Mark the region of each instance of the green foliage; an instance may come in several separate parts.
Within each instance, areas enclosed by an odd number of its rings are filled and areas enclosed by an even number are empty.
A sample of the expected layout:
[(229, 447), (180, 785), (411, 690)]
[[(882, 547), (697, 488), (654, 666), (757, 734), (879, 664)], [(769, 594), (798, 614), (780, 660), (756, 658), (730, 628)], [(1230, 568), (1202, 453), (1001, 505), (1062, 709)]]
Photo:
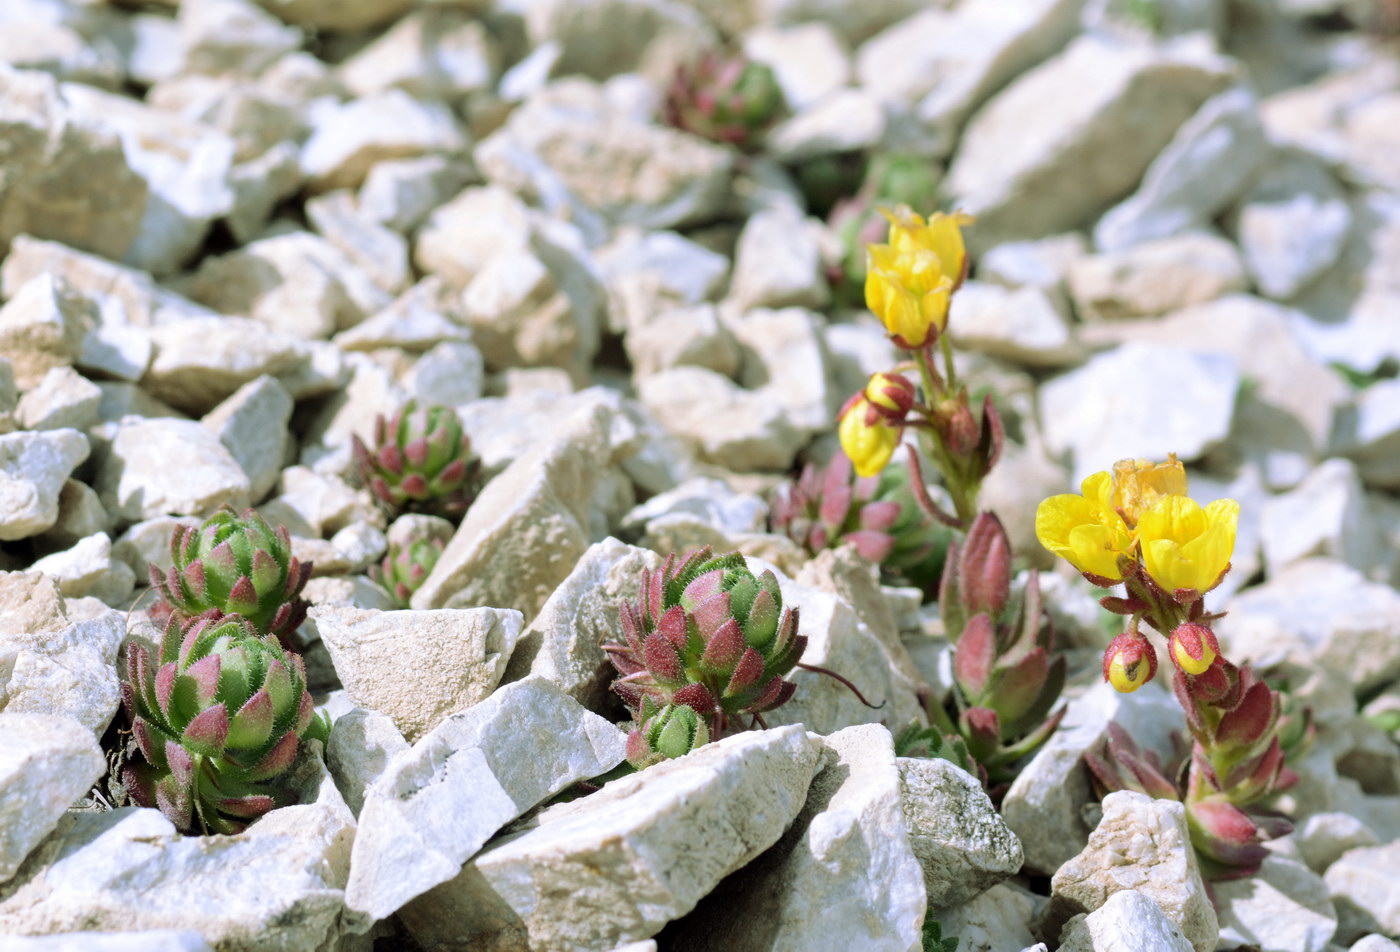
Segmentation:
[(417, 512), (450, 517), (460, 516), (471, 503), (471, 484), (476, 465), (471, 453), (470, 442), (455, 411), (451, 407), (418, 404), (417, 400), (411, 400), (387, 422), (383, 416), (376, 417), (373, 434), (373, 446), (366, 445), (357, 435), (353, 440), (353, 455), (360, 479), (382, 505), (394, 513)]
[(956, 952), (959, 942), (957, 937), (943, 937), (941, 925), (936, 920), (926, 919), (923, 925), (922, 934), (922, 946), (923, 952)]
[(916, 723), (906, 728), (894, 740), (896, 756), (946, 760), (974, 776), (981, 776), (981, 770), (968, 751), (966, 743), (961, 737), (955, 734), (946, 735), (934, 727), (922, 727)]

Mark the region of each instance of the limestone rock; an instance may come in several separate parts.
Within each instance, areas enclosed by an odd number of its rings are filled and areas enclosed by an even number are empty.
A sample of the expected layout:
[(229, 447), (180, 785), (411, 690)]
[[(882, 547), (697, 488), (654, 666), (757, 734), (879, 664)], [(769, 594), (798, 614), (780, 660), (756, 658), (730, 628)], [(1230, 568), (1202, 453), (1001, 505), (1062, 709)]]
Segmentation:
[(117, 428), (108, 453), (101, 462), (95, 486), (107, 510), (122, 520), (132, 522), (164, 515), (207, 516), (225, 503), (241, 510), (251, 502), (249, 477), (214, 432), (193, 421), (159, 418), (126, 417)]
[(1136, 890), (1127, 889), (1114, 893), (1096, 910), (1086, 915), (1077, 916), (1068, 923), (1060, 935), (1059, 949), (1063, 952), (1191, 952), (1192, 946), (1175, 923), (1165, 916), (1159, 906), (1151, 899)]
[(106, 770), (105, 758), (90, 729), (70, 717), (48, 713), (16, 713), (0, 711), (0, 885), (12, 877), (31, 850), (51, 832), (71, 803), (81, 797)]
[(351, 101), (319, 117), (302, 153), (302, 168), (313, 189), (320, 191), (343, 187), (359, 187), (373, 164), (384, 160), (410, 158), (433, 154), (456, 155), (466, 150), (468, 142), (458, 122), (448, 109), (439, 103), (420, 101), (397, 88)]
[(902, 803), (914, 854), (922, 868), (928, 907), (938, 909), (963, 903), (1019, 871), (1023, 862), (1021, 844), (997, 812), (978, 780), (944, 759), (898, 758)]
[(73, 932), (41, 937), (8, 937), (7, 941), (16, 952), (214, 952), (214, 948), (195, 930), (165, 930), (161, 929), (136, 932)]
[(1387, 935), (1400, 934), (1400, 892), (1393, 874), (1400, 842), (1392, 842), (1386, 845), (1348, 850), (1329, 867), (1324, 878), (1337, 912), (1339, 923), (1337, 938), (1343, 941), (1350, 941), (1367, 932), (1376, 932)]
[(1240, 255), (1227, 240), (1208, 234), (1185, 234), (1143, 242), (1125, 250), (1083, 258), (1072, 266), (1068, 275), (1070, 293), (1081, 316), (1087, 320), (1109, 320), (1163, 314), (1211, 301), (1246, 289), (1248, 285)]
[(441, 5), (410, 13), (341, 65), (338, 75), (351, 91), (362, 96), (393, 88), (401, 89), (418, 99), (437, 99), (449, 101), (491, 89), (499, 71), (501, 55), (496, 43), (485, 23), (464, 10)]
[(0, 435), (0, 539), (11, 540), (26, 538), (49, 529), (58, 520), (60, 492), (76, 466), (88, 457), (88, 439), (74, 429), (57, 429), (40, 432), (23, 432)]
[(640, 378), (679, 366), (697, 366), (730, 378), (737, 373), (740, 363), (739, 345), (728, 327), (722, 322), (714, 305), (702, 304), (697, 306), (670, 310), (656, 315), (643, 324), (630, 326), (623, 341), (635, 373)]
[(57, 520), (51, 528), (44, 533), (44, 541), (62, 545), (70, 545), (83, 538), (112, 528), (112, 523), (96, 492), (85, 483), (70, 478), (66, 480), (59, 494), (58, 505), (59, 512)]
[(887, 123), (885, 112), (872, 94), (862, 89), (846, 88), (837, 91), (811, 107), (779, 123), (768, 132), (766, 142), (769, 153), (783, 162), (794, 163), (836, 153), (858, 151), (875, 147), (886, 133)]
[(971, 119), (945, 183), (959, 206), (979, 218), (970, 240), (983, 247), (1007, 239), (1051, 235), (1085, 224), (1132, 188), (1152, 160), (1185, 120), (1213, 93), (1223, 87), (1227, 74), (1223, 61), (1198, 49), (1122, 45), (1088, 35), (1075, 41), (1062, 53), (1020, 77)]
[(243, 386), (203, 418), (201, 423), (212, 430), (242, 468), (250, 483), (249, 499), (256, 501), (263, 499), (276, 483), (285, 459), (293, 401), (284, 387), (273, 378), (263, 375)]
[(1313, 872), (1321, 874), (1342, 854), (1353, 848), (1379, 845), (1375, 833), (1359, 818), (1343, 812), (1319, 812), (1310, 816), (1294, 830), (1293, 840), (1302, 859)]
[(809, 107), (848, 83), (851, 71), (850, 58), (844, 42), (827, 23), (811, 22), (784, 28), (757, 29), (748, 33), (743, 39), (744, 54), (751, 60), (765, 64), (770, 68), (789, 108), (799, 110)]
[(552, 43), (560, 49), (555, 71), (561, 75), (577, 74), (601, 80), (618, 73), (641, 72), (662, 80), (670, 77), (681, 58), (715, 44), (714, 29), (700, 11), (670, 0), (549, 0), (532, 5), (526, 20), (531, 39), (537, 45)]
[(358, 819), (368, 790), (384, 773), (395, 756), (410, 749), (410, 745), (388, 716), (372, 710), (356, 707), (334, 719), (326, 748), (327, 767), (347, 805)]
[(1266, 569), (1272, 577), (1292, 563), (1314, 556), (1333, 557), (1363, 572), (1378, 572), (1385, 578), (1394, 554), (1387, 542), (1368, 501), (1355, 465), (1348, 460), (1329, 459), (1312, 471), (1297, 488), (1266, 501), (1261, 516), (1261, 538)]
[(1283, 948), (1309, 952), (1324, 952), (1336, 929), (1336, 914), (1322, 878), (1297, 861), (1278, 856), (1268, 856), (1256, 873), (1246, 878), (1220, 881), (1212, 884), (1220, 920), (1221, 946), (1252, 945), (1262, 948)]
[(795, 428), (776, 399), (766, 394), (742, 389), (729, 380), (705, 368), (681, 366), (650, 375), (638, 382), (638, 395), (642, 405), (683, 442), (693, 447), (699, 457), (737, 471), (780, 470), (788, 467), (804, 439), (801, 431)]
[[(491, 843), (455, 878), (424, 895), (399, 912), (407, 929), (424, 948), (440, 952), (491, 942), (502, 948), (530, 946), (542, 950), (584, 949), (602, 951), (656, 934), (667, 922), (688, 912), (726, 876), (748, 864), (776, 842), (802, 808), (808, 787), (821, 762), (820, 746), (797, 726), (733, 735), (682, 757), (613, 782), (591, 796), (544, 810), (524, 829)], [(707, 831), (704, 850), (686, 848), (699, 828)]]
[(1337, 451), (1355, 461), (1364, 481), (1369, 485), (1394, 489), (1400, 485), (1400, 413), (1400, 381), (1382, 380), (1371, 385), (1357, 395), (1353, 407), (1343, 411), (1336, 430)]
[(507, 609), (484, 608), (386, 612), (331, 606), (317, 606), (309, 614), (330, 654), (341, 682), (358, 705), (387, 714), (410, 742), (418, 740), (448, 715), (466, 709), (488, 697), (499, 682), (521, 629), (520, 613)]
[(0, 354), (12, 365), (15, 384), (26, 390), (37, 386), (50, 371), (71, 365), (78, 357), (84, 335), (96, 316), (90, 301), (59, 274), (41, 274), (14, 288), (17, 281), (7, 281), (6, 292), (10, 299), (0, 310)]
[(94, 597), (113, 607), (126, 608), (136, 581), (135, 573), (123, 560), (113, 558), (111, 540), (106, 532), (99, 532), (80, 540), (68, 550), (52, 554), (36, 561), (30, 566), (30, 570), (48, 575), (56, 581), (62, 594), (67, 598)]
[(374, 919), (386, 918), (408, 901), (459, 875), (463, 863), (506, 823), (575, 782), (602, 774), (624, 760), (626, 736), (612, 724), (582, 708), (544, 678), (533, 677), (504, 687), (472, 709), (449, 716), (407, 751), (396, 753), (366, 792), (352, 855), (346, 905)]
[(157, 349), (156, 356), (141, 384), (155, 396), (183, 410), (198, 413), (206, 413), (247, 383), (265, 374), (275, 376), (293, 371), (308, 359), (304, 346), (295, 338), (248, 319), (232, 317), (208, 317), (175, 322), (153, 329), (152, 337)]
[(358, 194), (358, 211), (364, 218), (403, 233), (411, 232), (436, 208), (447, 203), (467, 182), (465, 171), (447, 157), (431, 155), (418, 158), (376, 162), (367, 174)]
[(1111, 793), (1103, 800), (1103, 818), (1090, 837), (1086, 849), (1058, 869), (1051, 881), (1052, 897), (1040, 923), (1046, 934), (1053, 935), (1070, 916), (1099, 909), (1113, 893), (1132, 888), (1155, 902), (1198, 952), (1213, 952), (1218, 936), (1217, 918), (1204, 886), (1191, 845), (1183, 806), (1173, 801), (1157, 800), (1129, 790)]
[(392, 21), (411, 9), (411, 0), (259, 0), (261, 5), (288, 23), (336, 32), (351, 32), (369, 29)]
[(1027, 366), (1048, 367), (1071, 365), (1078, 362), (1083, 355), (1062, 304), (1041, 288), (1031, 287), (1010, 290), (980, 281), (967, 281), (953, 299), (949, 322), (949, 331), (956, 346)]
[(1017, 948), (1033, 952), (1029, 947), (1035, 944), (1029, 925), (1042, 898), (1021, 887), (1004, 882), (990, 888), (967, 903), (937, 911), (930, 910), (930, 915), (935, 915), (942, 926), (943, 935), (959, 938), (958, 952), (1000, 952)]
[(553, 592), (518, 641), (503, 680), (509, 682), (534, 674), (545, 678), (590, 710), (601, 711), (607, 709), (609, 684), (616, 674), (601, 646), (606, 643), (626, 644), (620, 621), (620, 604), (638, 598), (643, 574), (659, 567), (662, 560), (657, 553), (627, 545), (611, 537), (589, 547), (568, 575)]
[(821, 309), (830, 298), (817, 238), (807, 220), (795, 209), (784, 204), (751, 215), (741, 232), (735, 256), (732, 297), (741, 308), (799, 306)]
[(69, 367), (55, 367), (48, 371), (35, 387), (24, 394), (18, 403), (17, 414), (22, 427), (31, 430), (50, 430), (64, 428), (83, 430), (96, 422), (97, 412), (102, 399), (102, 390)]
[(394, 293), (402, 291), (411, 283), (412, 277), (409, 265), (409, 244), (401, 234), (360, 216), (353, 193), (347, 190), (337, 190), (312, 198), (305, 206), (308, 217), (318, 233), (338, 249), (376, 285), (385, 292)]
[(901, 806), (903, 786), (889, 731), (880, 725), (852, 726), (821, 739), (824, 767), (813, 780), (803, 808), (780, 841), (706, 897), (688, 918), (675, 927), (677, 952), (719, 949), (794, 951), (828, 947), (906, 952), (919, 943), (916, 923), (925, 906), (923, 882), (911, 843), (910, 826)]

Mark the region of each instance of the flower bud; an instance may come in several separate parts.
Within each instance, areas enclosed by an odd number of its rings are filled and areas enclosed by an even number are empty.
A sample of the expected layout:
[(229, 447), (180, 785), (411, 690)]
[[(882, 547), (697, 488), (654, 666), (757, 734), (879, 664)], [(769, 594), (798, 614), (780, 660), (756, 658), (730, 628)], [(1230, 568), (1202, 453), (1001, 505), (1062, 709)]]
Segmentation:
[(843, 450), (852, 462), (858, 475), (863, 478), (878, 475), (888, 464), (899, 444), (903, 427), (890, 424), (863, 392), (856, 395), (846, 404), (838, 418), (838, 437)]
[(865, 398), (874, 409), (891, 424), (902, 424), (914, 403), (916, 395), (914, 384), (901, 374), (895, 373), (878, 373), (871, 376), (864, 393)]
[(1103, 661), (1104, 679), (1113, 685), (1115, 689), (1123, 693), (1131, 693), (1155, 677), (1157, 662), (1155, 651), (1147, 638), (1139, 633), (1128, 632), (1115, 637), (1106, 650)]
[(969, 616), (984, 612), (993, 619), (997, 619), (1005, 608), (1010, 595), (1011, 561), (1011, 546), (1002, 524), (995, 514), (983, 511), (974, 519), (960, 552), (957, 566), (960, 592), (965, 609)]
[(1195, 676), (1203, 674), (1219, 658), (1219, 647), (1215, 636), (1211, 629), (1203, 625), (1195, 623), (1185, 623), (1172, 631), (1169, 641), (1169, 652), (1174, 663), (1183, 673)]
[(967, 402), (967, 396), (965, 390), (955, 399), (949, 399), (942, 402), (935, 411), (935, 419), (950, 450), (956, 457), (964, 458), (972, 454), (977, 448), (981, 439), (981, 427), (975, 419)]

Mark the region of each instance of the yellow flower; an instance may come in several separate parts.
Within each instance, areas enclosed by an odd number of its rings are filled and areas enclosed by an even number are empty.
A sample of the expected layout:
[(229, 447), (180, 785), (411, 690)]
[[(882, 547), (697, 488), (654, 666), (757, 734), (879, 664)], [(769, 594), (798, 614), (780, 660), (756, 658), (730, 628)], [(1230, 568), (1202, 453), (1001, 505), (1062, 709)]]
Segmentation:
[(891, 424), (872, 408), (864, 393), (860, 393), (849, 402), (841, 415), (838, 427), (838, 435), (841, 446), (852, 462), (857, 474), (862, 478), (877, 475), (888, 464), (900, 441), (902, 428)]
[(1228, 567), (1235, 542), (1240, 504), (1230, 499), (1217, 500), (1204, 507), (1182, 494), (1162, 497), (1150, 510), (1141, 514), (1137, 527), (1137, 537), (1141, 548), (1143, 563), (1152, 579), (1166, 591), (1191, 590), (1201, 593), (1210, 590)]
[(1130, 554), (1134, 542), (1128, 528), (1110, 504), (1112, 481), (1109, 472), (1100, 472), (1087, 477), (1081, 484), (1082, 495), (1061, 494), (1042, 501), (1036, 512), (1036, 534), (1042, 545), (1071, 563), (1078, 570), (1113, 581), (1122, 580), (1116, 563), (1120, 555)]
[(1135, 632), (1127, 632), (1114, 638), (1105, 651), (1103, 662), (1103, 672), (1105, 680), (1121, 693), (1131, 693), (1155, 677), (1157, 666), (1156, 651), (1146, 638)]
[(1121, 460), (1113, 465), (1111, 503), (1123, 516), (1129, 526), (1136, 525), (1142, 513), (1152, 508), (1164, 495), (1186, 496), (1188, 491), (1186, 472), (1173, 452), (1165, 463), (1155, 463), (1146, 459)]
[(927, 221), (902, 204), (893, 213), (883, 212), (890, 221), (889, 243), (869, 245), (865, 292), (867, 306), (881, 321), (899, 345), (910, 349), (924, 346), (945, 327), (952, 293), (961, 281), (966, 264), (966, 255), (960, 228), (973, 219), (960, 213), (949, 215), (935, 214)]

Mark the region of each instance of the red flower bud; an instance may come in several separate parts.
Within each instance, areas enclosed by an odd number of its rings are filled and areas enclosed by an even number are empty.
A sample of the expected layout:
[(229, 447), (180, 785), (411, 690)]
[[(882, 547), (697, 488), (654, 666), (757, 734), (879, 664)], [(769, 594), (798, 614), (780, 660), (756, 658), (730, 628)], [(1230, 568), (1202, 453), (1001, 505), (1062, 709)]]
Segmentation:
[(1186, 623), (1173, 630), (1169, 640), (1169, 653), (1173, 662), (1183, 673), (1195, 676), (1203, 674), (1219, 657), (1219, 646), (1213, 631), (1207, 626), (1196, 623)]
[(1137, 632), (1127, 632), (1114, 638), (1105, 651), (1103, 662), (1104, 679), (1113, 685), (1120, 692), (1131, 693), (1155, 677), (1157, 666), (1157, 660), (1154, 648), (1145, 636)]
[(1002, 525), (996, 514), (984, 511), (974, 519), (960, 552), (957, 564), (959, 590), (967, 615), (984, 612), (994, 619), (1001, 615), (1010, 597), (1011, 561), (1011, 544)]

